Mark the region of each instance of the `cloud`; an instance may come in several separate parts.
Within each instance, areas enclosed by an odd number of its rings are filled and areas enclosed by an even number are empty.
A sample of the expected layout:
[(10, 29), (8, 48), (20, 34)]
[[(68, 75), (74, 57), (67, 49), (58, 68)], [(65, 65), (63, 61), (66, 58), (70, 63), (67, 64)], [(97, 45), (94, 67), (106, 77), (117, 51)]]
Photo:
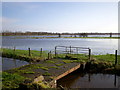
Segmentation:
[(2, 22), (2, 24), (6, 24), (15, 23), (19, 21), (19, 19), (11, 18), (4, 17), (0, 17), (0, 18)]
[[(9, 30), (10, 29), (13, 30), (14, 25), (21, 20), (14, 18), (2, 17), (0, 17), (0, 23), (2, 23), (2, 30), (0, 30), (0, 31)], [(12, 26), (12, 29), (11, 28)]]

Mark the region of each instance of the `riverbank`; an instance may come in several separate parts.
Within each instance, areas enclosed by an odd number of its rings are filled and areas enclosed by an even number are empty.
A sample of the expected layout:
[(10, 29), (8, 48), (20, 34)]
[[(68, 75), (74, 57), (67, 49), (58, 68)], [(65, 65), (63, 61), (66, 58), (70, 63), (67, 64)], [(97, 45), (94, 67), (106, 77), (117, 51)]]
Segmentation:
[[(83, 61), (84, 62), (88, 61), (89, 57), (88, 55), (84, 54), (58, 54), (56, 57), (55, 54), (50, 51), (51, 52), (47, 51), (45, 51), (39, 50), (41, 51), (33, 50), (29, 50), (31, 51), (27, 50), (11, 49), (5, 48), (1, 48), (0, 51), (3, 53), (1, 54), (3, 58), (4, 57), (18, 59), (30, 62), (34, 61), (32, 62), (38, 62), (42, 60), (57, 58), (64, 59), (74, 60), (75, 62), (75, 60), (79, 61)], [(91, 60), (106, 62), (111, 62), (113, 65), (115, 62), (115, 55), (113, 54), (106, 54), (104, 55), (91, 55)], [(120, 55), (117, 55), (118, 59), (119, 60), (120, 59)], [(120, 63), (119, 61), (118, 61), (119, 65)]]

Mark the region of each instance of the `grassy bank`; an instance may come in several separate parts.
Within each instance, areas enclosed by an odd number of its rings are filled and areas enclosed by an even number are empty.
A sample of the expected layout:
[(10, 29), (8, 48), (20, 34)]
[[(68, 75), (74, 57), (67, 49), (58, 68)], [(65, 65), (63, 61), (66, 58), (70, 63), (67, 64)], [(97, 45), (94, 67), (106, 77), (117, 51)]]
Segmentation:
[[(55, 55), (53, 54), (49, 54), (49, 57), (48, 56), (48, 52), (46, 51), (42, 51), (42, 54), (41, 51), (31, 50), (30, 53), (30, 57), (29, 55), (29, 51), (27, 50), (20, 50), (16, 49), (16, 50), (4, 48), (1, 48), (0, 50), (2, 53), (2, 57), (5, 57), (18, 59), (28, 61), (33, 61), (37, 62), (35, 61), (45, 60), (49, 58), (54, 58), (64, 59), (78, 61), (85, 61), (85, 62), (89, 61), (89, 56), (84, 54), (59, 54), (55, 57)], [(113, 65), (115, 62), (115, 55), (113, 54), (108, 54), (104, 55), (91, 55), (91, 60), (93, 60), (103, 62), (111, 62)], [(120, 60), (120, 55), (117, 56), (118, 60), (118, 64), (120, 64), (119, 58)]]
[[(82, 61), (86, 62), (91, 61), (106, 62), (108, 62), (114, 64), (115, 64), (115, 55), (113, 54), (97, 55), (91, 55), (91, 59), (89, 61), (89, 56), (84, 54), (65, 54), (67, 55), (63, 54), (60, 54), (56, 57), (63, 59), (68, 59), (74, 61)], [(120, 64), (120, 55), (117, 55), (117, 61), (118, 59), (117, 63)]]
[(32, 62), (36, 61), (35, 62), (40, 60), (44, 60), (48, 58), (48, 54), (47, 51), (44, 51), (40, 52), (42, 51), (30, 50), (30, 54), (29, 56), (29, 51), (27, 50), (20, 50), (16, 49), (16, 50), (4, 48), (3, 48), (1, 49), (0, 49), (2, 53), (2, 57), (6, 57), (11, 58), (18, 59), (30, 62), (34, 61)]

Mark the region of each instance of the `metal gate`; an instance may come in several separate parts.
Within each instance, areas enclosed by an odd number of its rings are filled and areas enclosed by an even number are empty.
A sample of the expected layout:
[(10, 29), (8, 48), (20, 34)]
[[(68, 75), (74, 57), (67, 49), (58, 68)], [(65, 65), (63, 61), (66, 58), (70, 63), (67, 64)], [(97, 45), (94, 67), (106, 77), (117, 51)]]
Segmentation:
[(91, 49), (90, 48), (80, 47), (66, 46), (56, 46), (55, 49), (55, 56), (57, 56), (57, 54), (84, 54), (89, 55), (89, 59), (90, 59), (91, 53)]

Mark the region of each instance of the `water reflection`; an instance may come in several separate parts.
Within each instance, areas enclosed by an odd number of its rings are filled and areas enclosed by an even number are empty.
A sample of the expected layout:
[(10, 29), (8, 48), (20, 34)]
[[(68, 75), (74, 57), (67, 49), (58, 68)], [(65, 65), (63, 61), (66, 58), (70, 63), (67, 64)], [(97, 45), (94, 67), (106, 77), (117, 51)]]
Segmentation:
[(118, 80), (119, 76), (115, 75), (107, 74), (84, 74), (86, 75), (82, 74), (70, 74), (65, 77), (59, 80), (58, 80), (57, 84), (59, 85), (57, 86), (62, 85), (63, 87), (72, 88), (117, 88), (119, 87)]
[(7, 58), (3, 58), (2, 56), (2, 70), (9, 70), (10, 69), (19, 67), (25, 65), (30, 64), (28, 62), (19, 60), (17, 59)]

